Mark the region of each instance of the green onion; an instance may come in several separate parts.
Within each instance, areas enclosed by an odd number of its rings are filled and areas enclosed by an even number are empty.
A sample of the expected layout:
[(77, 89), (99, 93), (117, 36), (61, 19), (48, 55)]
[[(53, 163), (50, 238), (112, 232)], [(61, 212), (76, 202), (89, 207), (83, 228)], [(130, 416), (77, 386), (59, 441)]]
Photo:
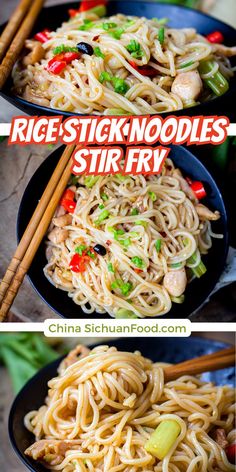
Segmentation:
[(129, 247), (131, 245), (131, 241), (129, 237), (125, 239), (118, 239), (119, 243), (123, 246), (125, 247)]
[(139, 256), (135, 256), (131, 258), (131, 262), (137, 267), (141, 269), (142, 268), (144, 267), (144, 263), (142, 259), (143, 258), (137, 257)]
[(122, 182), (124, 182), (127, 178), (127, 176), (123, 176), (122, 174), (116, 174), (117, 179)]
[(103, 83), (105, 81), (111, 81), (112, 79), (111, 75), (108, 72), (104, 71), (100, 74), (99, 79), (100, 83)]
[(135, 20), (131, 20), (131, 18), (129, 21), (128, 19), (124, 25), (124, 28), (127, 28), (135, 24)]
[(115, 272), (113, 266), (113, 265), (111, 262), (107, 264), (108, 271), (114, 273)]
[(96, 255), (92, 252), (89, 250), (88, 249), (87, 254), (90, 258), (95, 259)]
[(95, 219), (95, 225), (100, 225), (102, 222), (103, 221), (108, 218), (110, 214), (108, 210), (103, 210), (100, 215), (97, 219), (96, 221)]
[(107, 194), (103, 193), (102, 192), (101, 197), (103, 201), (106, 201), (110, 198), (109, 197)]
[(138, 318), (136, 314), (133, 311), (122, 308), (121, 308), (116, 311), (115, 316), (118, 319), (134, 319)]
[(132, 57), (138, 59), (142, 58), (142, 57), (144, 53), (139, 42), (133, 39), (132, 39), (128, 45), (127, 44), (126, 49), (130, 52)]
[(163, 460), (173, 446), (181, 431), (181, 427), (176, 421), (172, 420), (163, 420), (158, 426), (155, 431), (151, 434), (150, 438), (144, 446), (147, 452), (158, 458), (159, 460)]
[(79, 254), (79, 255), (83, 255), (82, 254), (87, 248), (87, 246), (83, 245), (79, 245), (81, 246), (77, 246), (75, 249), (75, 252)]
[(109, 30), (117, 27), (117, 24), (112, 22), (107, 22), (102, 24), (102, 28), (106, 31), (108, 31)]
[(63, 44), (62, 44), (58, 46), (53, 49), (53, 54), (56, 55), (68, 52), (78, 52), (78, 49), (75, 47), (70, 47)]
[(153, 192), (149, 192), (149, 195), (152, 201), (155, 202), (157, 199), (156, 194)]
[(194, 61), (189, 61), (189, 62), (181, 64), (179, 67), (179, 69), (181, 69), (189, 67), (194, 64)]
[(98, 5), (93, 8), (90, 8), (92, 9), (86, 11), (86, 13), (93, 13), (97, 15), (98, 17), (102, 18), (106, 16), (107, 11), (106, 6), (101, 4), (102, 5)]
[(101, 210), (105, 208), (106, 207), (102, 204), (100, 204), (99, 206), (99, 210), (100, 208)]
[(159, 23), (159, 25), (164, 25), (168, 23), (169, 21), (169, 19), (167, 18), (163, 18), (159, 19), (155, 17), (151, 19), (153, 20), (151, 21), (155, 21)]
[(124, 29), (122, 28), (117, 28), (117, 29), (110, 31), (109, 30), (109, 35), (113, 37), (115, 39), (120, 40), (121, 37), (124, 32)]
[(100, 57), (104, 59), (105, 58), (105, 54), (103, 53), (102, 52), (100, 48), (101, 47), (96, 47), (95, 46), (94, 51), (95, 56)]
[(146, 221), (142, 220), (136, 220), (135, 225), (140, 225), (144, 227), (145, 229), (147, 227), (148, 223)]
[(86, 177), (84, 181), (84, 185), (88, 188), (92, 188), (95, 185), (99, 178), (99, 176), (89, 176), (87, 177)]
[(181, 268), (182, 267), (182, 263), (180, 262), (176, 263), (174, 263), (169, 266), (172, 268)]
[(178, 297), (171, 297), (171, 301), (174, 303), (181, 304), (185, 301), (185, 295), (183, 294)]
[(135, 216), (139, 214), (139, 210), (137, 208), (133, 208), (135, 209), (132, 209), (131, 214), (131, 216)]
[(113, 77), (112, 80), (112, 81), (114, 88), (115, 92), (120, 94), (124, 96), (129, 89), (129, 85), (124, 81), (126, 80), (117, 77)]
[[(199, 278), (207, 272), (207, 269), (201, 259), (199, 263), (196, 267), (190, 267), (191, 270), (196, 277)], [(189, 264), (191, 265), (197, 262), (197, 251), (195, 251), (187, 260), (187, 265)]]
[(121, 280), (115, 280), (111, 285), (112, 290), (119, 288), (123, 295), (126, 296), (130, 293), (133, 287), (132, 283), (128, 283), (130, 282), (125, 283)]
[(158, 253), (160, 251), (162, 243), (162, 241), (163, 240), (160, 239), (156, 240), (155, 245), (155, 247)]
[(128, 115), (132, 115), (132, 113), (130, 113), (123, 109), (119, 108), (109, 108), (111, 109), (107, 109), (107, 115), (110, 116), (117, 116)]
[(81, 31), (85, 31), (89, 30), (94, 26), (94, 22), (90, 20), (86, 19), (83, 20), (83, 25), (82, 25), (77, 29)]
[[(204, 83), (213, 91), (215, 95), (220, 96), (227, 92), (229, 88), (229, 83), (220, 71), (219, 70), (210, 77), (206, 79), (203, 78)], [(201, 75), (209, 74), (213, 69), (214, 69), (215, 63), (214, 61), (208, 61), (210, 60), (206, 61), (201, 61), (199, 67), (200, 76)]]
[(163, 27), (159, 29), (158, 35), (158, 39), (161, 45), (164, 43), (165, 37), (165, 28)]

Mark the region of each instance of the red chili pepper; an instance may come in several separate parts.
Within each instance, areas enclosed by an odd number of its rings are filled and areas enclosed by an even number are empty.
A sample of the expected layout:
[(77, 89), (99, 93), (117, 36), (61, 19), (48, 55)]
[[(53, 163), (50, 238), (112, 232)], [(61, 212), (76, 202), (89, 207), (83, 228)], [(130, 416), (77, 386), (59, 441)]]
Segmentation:
[(130, 65), (142, 75), (144, 76), (151, 77), (155, 77), (157, 75), (157, 71), (152, 67), (147, 65), (143, 66), (141, 66), (137, 65), (134, 61), (129, 61)]
[(76, 206), (76, 202), (72, 201), (74, 200), (63, 198), (60, 203), (61, 205), (67, 212), (72, 213), (74, 212)]
[(72, 18), (76, 16), (79, 12), (79, 10), (73, 9), (69, 9), (68, 11), (70, 18)]
[(48, 62), (47, 68), (48, 72), (50, 72), (54, 74), (59, 75), (65, 68), (67, 64), (65, 61), (57, 60), (55, 60), (55, 57)]
[(236, 443), (235, 443), (233, 444), (232, 444), (226, 447), (225, 451), (228, 459), (230, 463), (235, 464), (236, 464)]
[(134, 270), (138, 275), (141, 271), (142, 273), (142, 270), (137, 268), (135, 268)]
[(85, 255), (84, 254), (80, 255), (76, 253), (72, 258), (69, 265), (72, 271), (77, 273), (84, 272), (86, 269), (86, 265), (84, 264), (90, 260), (90, 257)]
[(197, 199), (199, 200), (203, 199), (207, 195), (204, 187), (202, 183), (203, 182), (197, 181), (193, 182), (192, 183), (190, 186), (194, 193)]
[(35, 39), (41, 42), (42, 43), (43, 43), (47, 42), (50, 37), (50, 32), (52, 32), (48, 29), (44, 29), (44, 30), (35, 34), (34, 39)]
[(224, 38), (223, 34), (219, 31), (215, 31), (211, 33), (206, 36), (206, 39), (211, 43), (222, 43), (224, 42)]
[(83, 0), (81, 3), (79, 10), (79, 12), (82, 12), (87, 11), (91, 9), (100, 5), (105, 5), (109, 2), (106, 0)]
[(62, 196), (62, 199), (61, 200), (65, 199), (68, 200), (74, 200), (75, 194), (75, 192), (68, 188), (68, 190), (67, 188)]
[(79, 52), (67, 52), (61, 55), (63, 56), (62, 60), (64, 61), (68, 64), (72, 62), (74, 60), (79, 58), (80, 56)]
[(109, 246), (113, 243), (112, 242), (111, 240), (107, 240), (106, 242), (107, 246)]

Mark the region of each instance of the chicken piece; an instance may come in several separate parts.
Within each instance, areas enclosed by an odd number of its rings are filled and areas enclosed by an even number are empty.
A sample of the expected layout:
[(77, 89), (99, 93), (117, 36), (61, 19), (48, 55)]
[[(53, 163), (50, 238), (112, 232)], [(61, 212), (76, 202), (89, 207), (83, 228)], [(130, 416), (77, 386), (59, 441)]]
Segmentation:
[(178, 95), (182, 100), (185, 103), (191, 102), (196, 100), (200, 94), (203, 86), (201, 78), (198, 71), (189, 71), (187, 72), (182, 72), (177, 75), (173, 82), (171, 90), (174, 94)]
[(200, 220), (203, 221), (215, 221), (220, 219), (220, 215), (219, 211), (212, 212), (212, 211), (208, 209), (205, 205), (198, 203), (200, 204), (195, 205), (195, 208), (196, 210)]
[(56, 210), (54, 217), (58, 217), (62, 216), (66, 214), (66, 211), (62, 205), (59, 205)]
[(59, 228), (63, 228), (63, 227), (71, 224), (72, 222), (72, 217), (71, 215), (67, 213), (67, 214), (56, 217), (53, 218), (52, 222), (54, 225), (55, 226)]
[(214, 435), (214, 438), (217, 444), (224, 449), (228, 446), (228, 441), (227, 439), (225, 430), (222, 428), (217, 428)]
[(185, 291), (186, 285), (187, 285), (187, 281), (186, 272), (184, 268), (181, 268), (181, 269), (173, 271), (168, 272), (165, 274), (163, 282), (164, 286), (170, 295), (174, 297), (178, 297), (182, 295)]
[(57, 244), (58, 244), (64, 241), (68, 238), (69, 234), (69, 231), (65, 229), (56, 227), (48, 234), (48, 238), (52, 243)]
[(35, 103), (41, 106), (44, 106), (49, 107), (50, 103), (50, 101), (41, 94), (40, 91), (36, 91), (28, 85), (27, 85), (24, 90), (23, 97), (27, 101)]
[(36, 442), (25, 450), (25, 455), (31, 457), (33, 460), (43, 462), (41, 463), (49, 464), (53, 466), (59, 465), (64, 460), (66, 452), (78, 443), (78, 441), (73, 441), (51, 440), (41, 440)]
[(25, 44), (27, 49), (31, 50), (30, 51), (30, 53), (23, 58), (23, 63), (25, 66), (32, 65), (38, 62), (44, 57), (45, 53), (45, 51), (42, 45), (39, 41), (31, 40), (27, 40)]
[(229, 47), (222, 44), (215, 44), (213, 47), (214, 52), (227, 57), (231, 57), (236, 56), (236, 46), (232, 47)]
[(197, 200), (195, 195), (193, 191), (188, 183), (182, 175), (181, 171), (177, 168), (173, 171), (173, 176), (179, 180), (181, 190), (189, 197), (189, 199), (196, 202)]

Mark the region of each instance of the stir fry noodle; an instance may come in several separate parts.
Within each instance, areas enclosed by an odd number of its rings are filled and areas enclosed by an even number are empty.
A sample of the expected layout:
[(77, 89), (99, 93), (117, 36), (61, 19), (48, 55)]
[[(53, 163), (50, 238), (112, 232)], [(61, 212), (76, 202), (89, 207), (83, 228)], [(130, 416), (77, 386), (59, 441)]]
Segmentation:
[(114, 317), (151, 317), (165, 314), (169, 312), (173, 303), (183, 303), (186, 286), (195, 277), (203, 277), (207, 269), (201, 259), (202, 255), (207, 254), (212, 245), (212, 238), (223, 237), (212, 232), (211, 222), (220, 218), (219, 211), (213, 212), (197, 200), (206, 194), (201, 182), (192, 183), (184, 178), (180, 170), (176, 168), (171, 160), (167, 159), (160, 175), (149, 175), (125, 176), (119, 175), (73, 177), (71, 182), (62, 199), (49, 229), (46, 254), (48, 262), (44, 270), (46, 276), (53, 285), (68, 292), (69, 297), (87, 313), (97, 312), (102, 313), (107, 312)]
[(105, 18), (105, 6), (101, 5), (96, 8), (83, 12), (78, 12), (55, 31), (44, 30), (36, 35), (34, 39), (27, 40), (25, 52), (16, 65), (13, 72), (14, 90), (16, 94), (31, 102), (62, 111), (85, 114), (108, 115), (123, 115), (154, 114), (179, 110), (207, 101), (226, 92), (229, 87), (229, 80), (234, 76), (234, 70), (229, 57), (236, 55), (236, 47), (230, 47), (213, 42), (208, 38), (201, 35), (193, 28), (176, 29), (165, 25), (166, 19), (150, 19), (120, 14)]
[(58, 376), (48, 382), (49, 389), (45, 404), (36, 411), (29, 412), (25, 418), (25, 427), (34, 434), (36, 442), (25, 451), (26, 455), (41, 463), (50, 470), (69, 472), (82, 471), (123, 472), (137, 472), (146, 471), (163, 472), (234, 471), (236, 467), (227, 460), (226, 449), (235, 441), (234, 418), (234, 390), (226, 386), (217, 387), (211, 382), (206, 383), (193, 376), (184, 376), (165, 384), (162, 363), (154, 363), (137, 352), (118, 352), (115, 347), (99, 346), (90, 351), (80, 345), (60, 365)]

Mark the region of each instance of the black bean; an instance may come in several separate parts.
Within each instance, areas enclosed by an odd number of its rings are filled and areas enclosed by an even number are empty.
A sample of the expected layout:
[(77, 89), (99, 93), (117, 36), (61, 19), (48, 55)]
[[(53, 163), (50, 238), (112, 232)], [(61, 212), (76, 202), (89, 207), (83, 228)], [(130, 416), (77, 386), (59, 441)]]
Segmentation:
[(82, 42), (78, 43), (76, 47), (77, 47), (78, 51), (83, 54), (86, 54), (92, 56), (94, 52), (93, 47), (89, 44), (85, 42)]
[(102, 256), (105, 256), (107, 252), (105, 247), (102, 245), (98, 244), (93, 247), (95, 248), (93, 248), (96, 253)]

